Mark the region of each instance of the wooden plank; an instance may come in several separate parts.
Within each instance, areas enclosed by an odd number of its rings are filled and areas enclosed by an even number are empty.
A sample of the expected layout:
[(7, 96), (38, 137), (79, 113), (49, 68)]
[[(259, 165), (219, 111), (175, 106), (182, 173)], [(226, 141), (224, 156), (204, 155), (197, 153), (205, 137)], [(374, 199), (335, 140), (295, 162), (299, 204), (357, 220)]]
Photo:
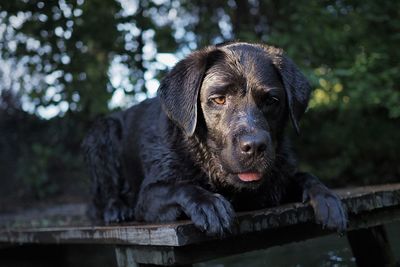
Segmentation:
[(261, 232), (229, 237), (221, 240), (212, 240), (180, 247), (160, 246), (118, 246), (119, 249), (125, 250), (125, 254), (129, 254), (136, 262), (146, 264), (151, 264), (163, 266), (172, 266), (195, 263), (213, 259), (218, 257), (222, 257), (246, 252), (256, 250), (264, 249), (269, 247), (297, 241), (329, 233), (310, 224), (305, 225), (291, 226), (275, 229), (268, 230)]
[[(136, 223), (111, 226), (95, 226), (32, 228), (8, 228), (0, 230), (0, 242), (21, 244), (26, 243), (62, 243), (71, 244), (75, 243), (92, 244), (101, 244), (161, 246), (183, 246), (216, 239), (206, 236), (194, 227), (190, 221), (181, 221), (168, 224), (140, 224)], [(350, 227), (366, 227), (384, 223), (400, 218), (398, 211), (400, 204), (400, 184), (392, 184), (390, 185), (372, 186), (348, 189), (338, 191), (350, 215)], [(314, 219), (312, 208), (308, 205), (300, 203), (293, 203), (273, 208), (238, 214), (237, 223), (231, 236), (241, 235), (305, 223), (312, 223)], [(374, 215), (374, 210), (381, 210), (387, 213), (387, 217), (381, 218), (375, 217), (373, 221), (370, 220)], [(366, 217), (364, 222), (353, 222), (355, 216), (361, 214), (369, 214), (371, 218)], [(392, 210), (385, 209), (391, 207), (395, 208)]]
[(116, 247), (115, 250), (117, 265), (119, 267), (139, 267), (138, 262), (137, 264), (132, 251), (124, 248)]
[(0, 213), (0, 229), (5, 228), (41, 228), (59, 226), (90, 226), (92, 224), (87, 215), (87, 211), (88, 205), (84, 203), (65, 203), (67, 204), (51, 205), (42, 205), (38, 207), (22, 210), (17, 210), (16, 212)]
[[(315, 226), (312, 222), (266, 230), (260, 232), (256, 232), (233, 236), (220, 240), (211, 240), (179, 247), (161, 246), (127, 246), (123, 245), (118, 247), (124, 249), (129, 252), (130, 257), (139, 263), (160, 265), (161, 266), (171, 266), (197, 263), (221, 257), (234, 255), (256, 250), (266, 249), (272, 247), (301, 241), (326, 235), (332, 234), (332, 232)], [(351, 216), (351, 221), (350, 230), (355, 229), (361, 229), (358, 227), (370, 227), (379, 225), (378, 218), (384, 221), (390, 221), (394, 218), (400, 218), (400, 207), (387, 208), (377, 209), (367, 213), (361, 213)]]
[(154, 253), (150, 250), (143, 250), (138, 253), (140, 253), (139, 257), (143, 259), (148, 258), (148, 260), (145, 260), (143, 264), (143, 260), (139, 264), (137, 261), (138, 256), (137, 251), (131, 248), (131, 246), (117, 246), (115, 250), (117, 262), (118, 267), (153, 267), (163, 265), (171, 265), (167, 262), (171, 262), (174, 266), (185, 267), (191, 267), (193, 264), (181, 264), (177, 265), (175, 261), (171, 261), (171, 256), (169, 252), (162, 253)]

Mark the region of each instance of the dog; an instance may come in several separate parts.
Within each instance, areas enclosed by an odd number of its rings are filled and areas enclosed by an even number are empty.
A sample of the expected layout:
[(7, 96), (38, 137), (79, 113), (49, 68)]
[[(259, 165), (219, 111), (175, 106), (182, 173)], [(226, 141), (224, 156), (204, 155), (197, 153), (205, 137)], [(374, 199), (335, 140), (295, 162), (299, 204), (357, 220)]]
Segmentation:
[(286, 132), (286, 126), (290, 121), (295, 131), (299, 132), (299, 122), (308, 104), (311, 88), (306, 78), (281, 49), (265, 45), (242, 42), (233, 42), (208, 47), (193, 52), (175, 65), (161, 82), (157, 96), (123, 111), (98, 120), (90, 130), (83, 143), (85, 158), (91, 174), (94, 209), (93, 216), (107, 223), (135, 220), (149, 222), (167, 222), (190, 217), (197, 228), (209, 235), (222, 236), (230, 232), (234, 223), (235, 212), (265, 208), (296, 201), (309, 201), (314, 209), (316, 222), (329, 229), (340, 231), (346, 230), (347, 216), (339, 198), (311, 174), (298, 171)]

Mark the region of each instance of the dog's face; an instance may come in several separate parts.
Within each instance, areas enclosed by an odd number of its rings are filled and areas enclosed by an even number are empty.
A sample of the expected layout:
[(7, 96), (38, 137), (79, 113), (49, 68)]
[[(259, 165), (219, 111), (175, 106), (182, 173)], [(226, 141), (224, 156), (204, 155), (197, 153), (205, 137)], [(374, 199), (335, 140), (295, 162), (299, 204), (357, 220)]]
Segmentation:
[(275, 152), (278, 140), (278, 136), (283, 130), (286, 111), (285, 93), (278, 73), (274, 67), (272, 62), (264, 53), (253, 47), (243, 47), (243, 49), (225, 49), (226, 56), (216, 61), (206, 72), (200, 91), (200, 97), (201, 109), (207, 129), (207, 144), (219, 160), (223, 170), (228, 174), (225, 178), (230, 182), (242, 186), (255, 185), (261, 182), (264, 175), (271, 171), (275, 158)]
[(168, 115), (177, 125), (181, 127), (188, 137), (202, 135), (211, 164), (207, 165), (211, 180), (220, 184), (228, 184), (238, 188), (256, 188), (262, 183), (265, 177), (273, 172), (276, 154), (289, 113), (295, 128), (298, 129), (298, 121), (306, 107), (310, 89), (307, 82), (290, 60), (283, 56), (281, 50), (263, 46), (244, 43), (236, 43), (218, 47), (210, 47), (194, 53), (179, 63), (163, 81), (160, 90), (160, 96), (164, 109)]

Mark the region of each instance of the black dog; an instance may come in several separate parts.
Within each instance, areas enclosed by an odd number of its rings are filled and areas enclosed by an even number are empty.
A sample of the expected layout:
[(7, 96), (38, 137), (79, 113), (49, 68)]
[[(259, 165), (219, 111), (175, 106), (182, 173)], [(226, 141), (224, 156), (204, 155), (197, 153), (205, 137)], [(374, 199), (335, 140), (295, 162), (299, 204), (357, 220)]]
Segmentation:
[(197, 227), (212, 235), (221, 235), (230, 230), (236, 211), (259, 209), (293, 201), (310, 200), (316, 214), (316, 221), (329, 228), (343, 231), (346, 227), (346, 216), (339, 199), (316, 178), (310, 174), (298, 172), (284, 132), (289, 117), (297, 132), (299, 119), (306, 109), (310, 93), (310, 85), (291, 60), (286, 57), (280, 49), (257, 44), (241, 43), (229, 43), (210, 47), (194, 52), (178, 63), (162, 81), (159, 90), (159, 95), (127, 110), (98, 121), (86, 138), (83, 145), (93, 181), (93, 191), (96, 216), (108, 223), (129, 220), (156, 222), (172, 221), (188, 216)]

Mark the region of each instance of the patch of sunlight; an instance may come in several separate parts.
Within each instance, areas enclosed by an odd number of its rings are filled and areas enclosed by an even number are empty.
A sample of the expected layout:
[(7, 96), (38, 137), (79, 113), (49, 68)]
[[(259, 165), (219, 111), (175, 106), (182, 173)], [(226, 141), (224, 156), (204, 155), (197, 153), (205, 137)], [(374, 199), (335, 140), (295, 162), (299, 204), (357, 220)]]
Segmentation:
[(310, 108), (316, 107), (318, 106), (325, 105), (329, 104), (330, 100), (329, 94), (324, 90), (320, 88), (318, 88), (313, 91), (312, 97), (310, 101)]
[[(312, 108), (314, 107), (330, 105), (338, 101), (342, 101), (345, 103), (350, 100), (345, 98), (339, 98), (340, 94), (344, 89), (343, 85), (337, 81), (332, 81), (328, 79), (322, 78), (318, 78), (319, 87), (314, 90), (312, 94), (312, 97), (310, 101), (310, 107)], [(320, 68), (315, 71), (315, 72), (321, 73), (325, 71)]]
[(339, 93), (343, 91), (343, 85), (339, 83), (337, 83), (333, 86), (333, 90), (335, 93)]
[(321, 88), (325, 88), (329, 86), (329, 85), (328, 81), (322, 78), (320, 78), (319, 80), (319, 84), (323, 87)]
[(325, 75), (327, 74), (329, 70), (325, 67), (319, 67), (318, 69), (317, 67), (314, 71), (315, 74), (319, 76)]

